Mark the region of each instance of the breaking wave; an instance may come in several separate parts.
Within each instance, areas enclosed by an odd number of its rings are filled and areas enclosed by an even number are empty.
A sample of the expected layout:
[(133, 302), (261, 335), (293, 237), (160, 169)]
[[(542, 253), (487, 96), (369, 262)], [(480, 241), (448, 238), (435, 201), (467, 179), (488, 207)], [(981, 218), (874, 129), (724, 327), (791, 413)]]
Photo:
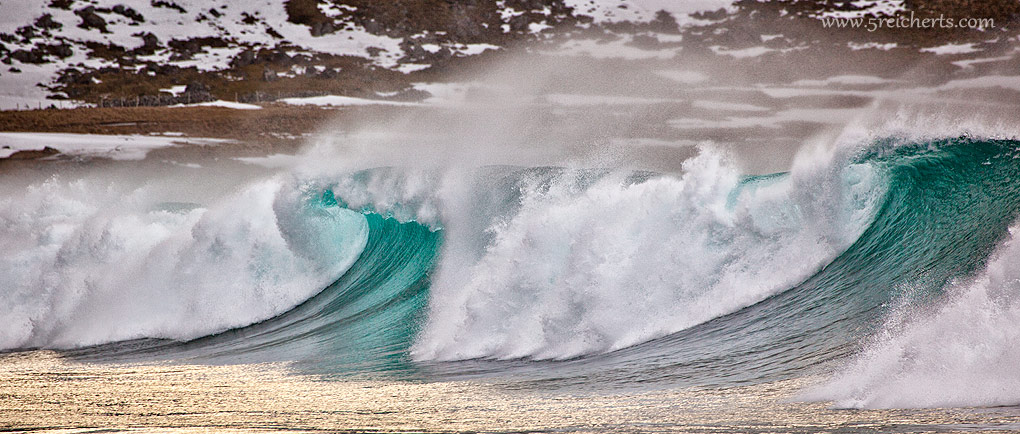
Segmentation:
[(884, 139), (798, 160), (790, 172), (744, 177), (727, 154), (705, 148), (676, 174), (553, 167), (486, 166), (468, 169), (373, 168), (337, 175), (272, 176), (198, 203), (166, 202), (150, 180), (127, 185), (99, 178), (49, 179), (0, 201), (0, 220), (5, 228), (0, 271), (5, 280), (0, 298), (0, 349), (59, 348), (86, 354), (227, 360), (299, 360), (342, 371), (413, 373), (428, 376), (497, 375), (508, 372), (564, 381), (668, 382), (733, 385), (835, 370), (832, 380), (808, 392), (809, 397), (863, 407), (1008, 404), (1020, 402), (1020, 380), (1009, 367), (1016, 358), (1016, 242), (1005, 242), (1020, 210), (1020, 142), (959, 137), (934, 140)]

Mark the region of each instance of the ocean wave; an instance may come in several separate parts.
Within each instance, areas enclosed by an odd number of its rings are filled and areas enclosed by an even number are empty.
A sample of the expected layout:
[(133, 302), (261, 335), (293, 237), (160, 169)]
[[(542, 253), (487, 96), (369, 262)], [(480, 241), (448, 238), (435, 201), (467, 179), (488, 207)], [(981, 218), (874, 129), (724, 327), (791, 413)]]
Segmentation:
[(92, 174), (73, 180), (51, 179), (5, 197), (0, 217), (6, 227), (0, 264), (6, 290), (0, 296), (2, 348), (67, 348), (114, 343), (74, 353), (95, 356), (186, 358), (219, 362), (280, 360), (310, 361), (329, 372), (354, 370), (448, 376), (519, 372), (546, 379), (587, 378), (592, 372), (617, 381), (678, 381), (696, 384), (734, 384), (794, 377), (842, 366), (839, 375), (812, 396), (850, 406), (978, 405), (1015, 402), (1015, 396), (994, 381), (1007, 384), (1015, 308), (1014, 243), (1002, 244), (1020, 212), (1016, 141), (961, 137), (926, 140), (890, 137), (803, 155), (789, 172), (744, 177), (729, 155), (706, 147), (677, 174), (542, 166), (424, 167), (378, 167), (343, 173), (304, 171), (240, 182), (240, 188), (190, 202), (170, 202), (158, 192), (177, 178), (117, 182)]
[[(564, 359), (616, 350), (676, 332), (752, 304), (802, 282), (850, 245), (866, 228), (883, 194), (880, 177), (866, 165), (844, 163), (847, 156), (773, 177), (743, 179), (725, 156), (707, 149), (685, 164), (682, 177), (660, 176), (630, 184), (621, 176), (609, 174), (590, 182), (584, 178), (590, 173), (566, 171), (539, 183), (522, 182), (518, 208), (485, 228), (490, 240), (479, 257), (456, 260), (451, 267), (444, 263), (431, 290), (429, 320), (411, 352), (417, 360), (498, 359)], [(458, 255), (462, 252), (445, 250), (444, 255)]]
[(913, 305), (902, 306), (892, 314), (883, 330), (871, 338), (865, 350), (823, 384), (804, 392), (803, 399), (834, 401), (836, 406), (847, 408), (901, 408), (1017, 405), (1020, 401), (1020, 374), (1016, 369), (1016, 361), (1020, 359), (1020, 295), (1020, 242), (1015, 238), (1020, 227), (1014, 226), (1010, 228), (1011, 238), (997, 251), (985, 270), (977, 276), (954, 283), (936, 306), (920, 307)]
[(166, 203), (153, 200), (155, 187), (146, 184), (129, 186), (96, 178), (64, 181), (54, 178), (29, 188), (23, 195), (5, 197), (0, 217), (4, 227), (4, 253), (0, 258), (0, 274), (6, 279), (0, 298), (0, 348), (70, 348), (138, 338), (191, 339), (257, 322), (289, 310), (341, 276), (359, 256), (367, 237), (367, 225), (362, 214), (338, 208), (324, 208), (302, 203), (297, 191), (275, 178), (254, 183), (208, 207), (192, 203)]

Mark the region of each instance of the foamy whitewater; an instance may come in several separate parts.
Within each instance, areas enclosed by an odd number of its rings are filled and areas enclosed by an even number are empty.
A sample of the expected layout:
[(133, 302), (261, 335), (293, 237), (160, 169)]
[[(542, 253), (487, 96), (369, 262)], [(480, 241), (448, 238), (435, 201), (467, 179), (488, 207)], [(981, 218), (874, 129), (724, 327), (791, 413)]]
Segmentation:
[(392, 164), (353, 157), (326, 168), (323, 149), (313, 149), (287, 168), (217, 180), (215, 189), (194, 181), (193, 167), (160, 173), (86, 171), (29, 181), (27, 188), (6, 188), (0, 203), (0, 277), (0, 350), (47, 348), (117, 360), (167, 359), (216, 362), (289, 361), (312, 371), (407, 378), (502, 377), (580, 384), (737, 385), (805, 377), (825, 379), (803, 391), (802, 399), (834, 401), (838, 407), (893, 407), (1012, 405), (1020, 403), (1020, 376), (1016, 372), (1020, 245), (1012, 239), (1020, 209), (1020, 141), (964, 134), (917, 137), (895, 132), (850, 140), (803, 152), (788, 172), (746, 176), (731, 154), (706, 143), (673, 174), (573, 164), (500, 164), (475, 158)]
[(872, 338), (866, 351), (858, 356), (829, 383), (806, 392), (806, 398), (835, 399), (836, 406), (869, 408), (914, 407), (1005, 406), (1020, 403), (1020, 375), (1015, 366), (1020, 357), (1020, 330), (1016, 326), (1020, 320), (1020, 242), (1015, 238), (1020, 226), (1009, 227), (1010, 239), (996, 251), (986, 268), (977, 276), (952, 284), (937, 305), (920, 311), (910, 311), (906, 307), (893, 312), (887, 328)]

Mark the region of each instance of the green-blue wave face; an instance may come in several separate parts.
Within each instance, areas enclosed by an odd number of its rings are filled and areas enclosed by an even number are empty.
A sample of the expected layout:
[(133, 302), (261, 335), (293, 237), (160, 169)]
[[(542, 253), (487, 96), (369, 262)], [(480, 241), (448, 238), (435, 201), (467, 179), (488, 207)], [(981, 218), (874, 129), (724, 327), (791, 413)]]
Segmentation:
[[(564, 385), (597, 383), (730, 385), (794, 377), (827, 369), (829, 363), (853, 353), (882, 323), (882, 318), (893, 305), (918, 309), (938, 298), (948, 283), (978, 273), (1020, 213), (1020, 169), (1018, 142), (958, 139), (919, 144), (878, 143), (850, 162), (875, 166), (887, 184), (879, 208), (867, 229), (846, 251), (801, 284), (754, 305), (669, 336), (611, 353), (558, 362), (496, 362), (466, 361), (431, 368), (445, 376), (497, 375), (508, 370), (515, 372), (515, 378), (541, 385)], [(788, 173), (746, 178), (732, 195), (751, 194), (759, 187), (782, 181)]]
[[(358, 209), (368, 226), (368, 238), (362, 254), (343, 276), (292, 311), (258, 324), (182, 344), (175, 343), (128, 351), (124, 354), (230, 362), (278, 360), (297, 361), (300, 368), (319, 373), (370, 373), (407, 378), (461, 378), (465, 376), (511, 375), (536, 384), (742, 384), (801, 375), (854, 352), (875, 329), (891, 305), (920, 308), (938, 298), (949, 281), (968, 277), (981, 269), (1020, 211), (1019, 142), (961, 138), (911, 144), (887, 140), (872, 145), (847, 164), (865, 165), (878, 172), (885, 183), (873, 220), (849, 247), (808, 279), (759, 303), (671, 335), (606, 354), (589, 355), (564, 361), (514, 361), (411, 362), (407, 352), (426, 323), (431, 273), (439, 265), (444, 233), (411, 220), (388, 218), (373, 211)], [(326, 187), (308, 192), (305, 206), (327, 212), (346, 211), (347, 202)], [(789, 173), (744, 179), (728, 197), (756, 194), (757, 189), (787, 180)], [(474, 194), (506, 213), (517, 212), (519, 205), (513, 195), (481, 188)], [(526, 170), (502, 170), (503, 180), (481, 182), (484, 187), (515, 185), (514, 178), (536, 175)], [(645, 174), (632, 181), (637, 184), (656, 177)], [(593, 180), (606, 172), (593, 171)]]

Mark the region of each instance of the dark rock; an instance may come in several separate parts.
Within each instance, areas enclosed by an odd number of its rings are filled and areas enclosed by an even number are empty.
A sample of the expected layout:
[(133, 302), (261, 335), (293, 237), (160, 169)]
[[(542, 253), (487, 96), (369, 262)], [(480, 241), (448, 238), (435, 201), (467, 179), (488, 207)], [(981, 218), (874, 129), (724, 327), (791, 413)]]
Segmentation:
[(146, 65), (146, 70), (151, 71), (157, 75), (162, 75), (166, 76), (175, 75), (179, 74), (182, 68), (172, 64), (162, 63), (150, 63)]
[(34, 27), (28, 26), (23, 26), (15, 31), (15, 33), (22, 37), (23, 42), (28, 42), (34, 39), (38, 36)]
[(725, 19), (728, 15), (728, 11), (724, 8), (720, 8), (720, 9), (713, 11), (697, 12), (690, 14), (691, 17), (700, 20), (715, 21)]
[(664, 10), (660, 10), (656, 14), (655, 18), (649, 23), (650, 30), (661, 33), (674, 34), (680, 34), (680, 29), (679, 25), (673, 16), (668, 12)]
[(112, 10), (115, 13), (119, 14), (128, 18), (137, 23), (141, 23), (145, 22), (144, 17), (135, 10), (122, 4), (118, 4), (113, 7)]
[(67, 84), (87, 85), (92, 83), (91, 76), (75, 68), (67, 68), (61, 72), (57, 82)]
[(337, 28), (335, 26), (333, 22), (329, 21), (324, 23), (323, 22), (321, 33), (324, 34), (330, 34), (336, 32)]
[(400, 48), (404, 51), (406, 60), (410, 62), (415, 62), (420, 61), (427, 57), (430, 53), (423, 48), (420, 41), (411, 39), (406, 39), (400, 43)]
[(283, 52), (277, 51), (264, 51), (259, 53), (258, 58), (260, 62), (283, 66), (291, 66), (294, 62), (292, 57)]
[(47, 146), (40, 150), (24, 150), (15, 152), (6, 159), (10, 160), (27, 160), (44, 158), (60, 154), (60, 152), (53, 148)]
[(162, 7), (172, 9), (177, 11), (182, 14), (186, 14), (188, 12), (184, 8), (177, 4), (171, 1), (163, 0), (151, 0), (150, 4), (154, 7)]
[(53, 44), (45, 46), (45, 50), (50, 54), (56, 56), (60, 58), (65, 58), (69, 57), (73, 55), (73, 51), (70, 45), (64, 43), (59, 44)]
[(104, 33), (109, 33), (105, 19), (104, 19), (96, 13), (96, 9), (92, 6), (88, 6), (88, 7), (75, 11), (75, 14), (79, 16), (82, 21), (78, 26), (85, 29), (97, 29)]
[(210, 91), (209, 87), (204, 84), (204, 83), (192, 81), (186, 86), (185, 93), (200, 93), (204, 92), (207, 93)]
[(266, 25), (265, 30), (265, 32), (275, 39), (280, 39), (280, 40), (284, 39), (283, 35), (278, 32), (274, 29)]
[(186, 90), (174, 99), (174, 103), (180, 103), (189, 104), (210, 101), (214, 100), (207, 86), (198, 82), (192, 82), (187, 85)]
[(35, 25), (36, 27), (49, 30), (54, 29), (59, 29), (63, 26), (58, 22), (54, 21), (51, 14), (44, 14), (36, 20)]
[(73, 4), (73, 0), (53, 0), (49, 3), (49, 7), (59, 9), (66, 10), (70, 10), (71, 5)]
[(255, 63), (256, 58), (255, 51), (247, 50), (242, 52), (233, 58), (230, 63), (233, 68), (239, 68), (251, 65)]
[(438, 60), (446, 60), (450, 59), (453, 55), (452, 51), (448, 47), (444, 46), (440, 48), (440, 50), (431, 55)]
[(327, 68), (317, 75), (321, 78), (328, 79), (333, 79), (338, 78), (339, 74), (337, 70), (333, 68)]
[(160, 49), (160, 43), (158, 37), (151, 33), (148, 32), (140, 36), (144, 44), (135, 49), (136, 53), (145, 55), (152, 54), (157, 50)]
[(10, 55), (10, 57), (22, 63), (29, 64), (38, 64), (47, 63), (41, 51), (34, 49), (30, 51), (22, 49), (14, 51)]
[(319, 37), (323, 34), (322, 29), (324, 23), (320, 22), (317, 22), (310, 25), (310, 32), (311, 36), (315, 37)]

